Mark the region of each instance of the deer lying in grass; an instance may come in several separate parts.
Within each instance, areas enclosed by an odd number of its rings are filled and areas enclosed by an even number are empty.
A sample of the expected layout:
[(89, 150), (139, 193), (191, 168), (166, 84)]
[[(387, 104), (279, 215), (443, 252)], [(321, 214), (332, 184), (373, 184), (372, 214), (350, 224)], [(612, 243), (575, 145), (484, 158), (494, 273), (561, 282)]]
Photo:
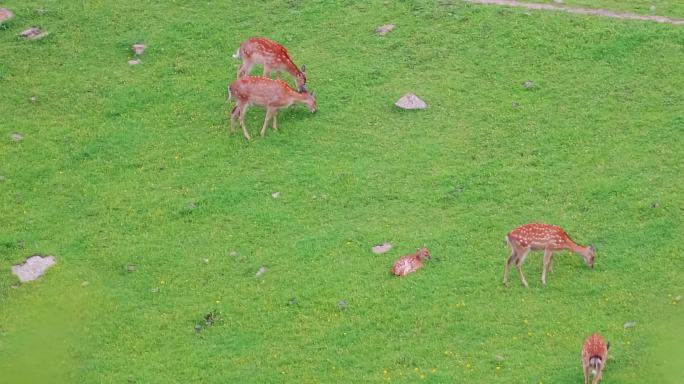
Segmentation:
[(393, 265), (391, 271), (394, 275), (399, 276), (404, 276), (410, 273), (414, 272), (419, 269), (423, 267), (423, 261), (431, 258), (429, 250), (425, 247), (421, 247), (423, 248), (418, 249), (416, 253), (406, 255), (397, 260)]
[(305, 67), (303, 64), (301, 69), (296, 66), (290, 57), (286, 48), (276, 42), (266, 38), (258, 37), (249, 39), (241, 44), (233, 57), (243, 61), (241, 65), (238, 69), (237, 77), (240, 78), (248, 75), (255, 64), (263, 65), (263, 77), (269, 77), (272, 71), (285, 71), (292, 75), (300, 92), (306, 91), (306, 82)]
[(503, 283), (508, 287), (508, 273), (510, 268), (514, 263), (519, 273), (523, 285), (528, 288), (528, 284), (524, 276), (521, 268), (529, 252), (533, 250), (544, 250), (544, 259), (541, 280), (544, 285), (546, 284), (546, 275), (549, 270), (552, 271), (553, 253), (562, 250), (569, 250), (583, 257), (584, 261), (589, 267), (593, 267), (595, 253), (595, 249), (591, 246), (586, 247), (578, 245), (572, 241), (564, 230), (560, 227), (546, 224), (525, 224), (508, 233), (506, 237), (506, 241), (511, 248), (512, 252), (506, 263), (504, 273)]
[(316, 111), (317, 107), (314, 93), (309, 93), (308, 91), (298, 92), (292, 89), (288, 84), (281, 80), (275, 80), (264, 77), (243, 77), (230, 84), (228, 88), (228, 102), (233, 96), (236, 100), (236, 105), (231, 112), (231, 120), (230, 133), (235, 132), (234, 125), (234, 120), (239, 119), (243, 132), (244, 137), (248, 140), (251, 139), (244, 122), (246, 110), (251, 105), (261, 106), (266, 108), (266, 116), (261, 132), (261, 136), (265, 135), (269, 120), (273, 120), (272, 127), (274, 131), (277, 131), (277, 123), (276, 116), (279, 109), (286, 108), (295, 103), (301, 103), (306, 105), (312, 113)]
[(594, 375), (592, 382), (592, 384), (597, 384), (602, 378), (602, 371), (604, 368), (607, 360), (610, 343), (606, 343), (603, 337), (598, 333), (594, 333), (585, 340), (582, 351), (582, 360), (584, 376), (584, 384), (588, 384), (590, 373)]

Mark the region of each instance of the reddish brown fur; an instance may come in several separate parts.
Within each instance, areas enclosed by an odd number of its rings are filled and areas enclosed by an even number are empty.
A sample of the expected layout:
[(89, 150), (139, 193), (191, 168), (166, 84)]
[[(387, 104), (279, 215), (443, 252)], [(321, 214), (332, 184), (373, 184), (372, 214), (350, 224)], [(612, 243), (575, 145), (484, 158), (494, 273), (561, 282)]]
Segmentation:
[(258, 37), (248, 39), (239, 46), (237, 57), (241, 58), (243, 62), (239, 68), (237, 76), (240, 78), (248, 75), (254, 65), (258, 64), (263, 66), (263, 76), (268, 77), (274, 71), (284, 71), (292, 75), (296, 82), (297, 88), (300, 92), (306, 90), (305, 86), (306, 82), (306, 77), (303, 66), (301, 70), (294, 64), (286, 48), (274, 41), (266, 38)]
[(244, 77), (235, 81), (229, 85), (229, 98), (234, 97), (237, 102), (231, 113), (231, 124), (230, 129), (231, 133), (235, 131), (233, 123), (235, 119), (239, 119), (244, 135), (247, 140), (251, 139), (247, 131), (244, 121), (247, 108), (251, 105), (256, 105), (265, 107), (267, 111), (265, 120), (260, 134), (264, 137), (269, 120), (273, 119), (272, 129), (277, 132), (277, 123), (276, 116), (279, 109), (286, 108), (295, 103), (302, 103), (307, 105), (311, 112), (315, 112), (317, 108), (314, 94), (306, 91), (300, 93), (295, 91), (286, 82), (263, 77)]
[(419, 269), (423, 267), (423, 260), (430, 259), (431, 257), (429, 251), (426, 247), (421, 247), (423, 248), (418, 249), (416, 253), (406, 255), (397, 260), (393, 265), (391, 271), (394, 275), (399, 276), (404, 276), (410, 273), (414, 272)]
[(592, 384), (598, 383), (602, 378), (602, 371), (606, 364), (608, 356), (608, 345), (603, 337), (599, 333), (594, 333), (586, 339), (582, 349), (582, 360), (584, 376), (584, 383), (587, 384), (591, 373), (594, 372)]
[(511, 255), (506, 262), (504, 274), (504, 284), (508, 286), (508, 272), (511, 265), (515, 264), (521, 278), (523, 285), (528, 286), (527, 282), (523, 274), (521, 267), (530, 251), (535, 250), (544, 250), (544, 261), (541, 280), (543, 284), (546, 284), (546, 276), (548, 271), (552, 271), (553, 253), (560, 250), (568, 250), (582, 256), (588, 266), (593, 267), (593, 262), (595, 254), (594, 248), (581, 246), (573, 242), (562, 228), (553, 225), (534, 223), (520, 226), (507, 234), (506, 240), (512, 250)]

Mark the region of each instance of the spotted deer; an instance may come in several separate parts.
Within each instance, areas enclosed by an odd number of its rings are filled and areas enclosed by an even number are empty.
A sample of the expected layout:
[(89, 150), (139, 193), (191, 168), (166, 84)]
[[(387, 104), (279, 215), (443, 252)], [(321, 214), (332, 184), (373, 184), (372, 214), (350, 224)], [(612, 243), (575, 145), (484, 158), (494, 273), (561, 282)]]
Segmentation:
[(251, 140), (244, 121), (247, 108), (252, 105), (256, 105), (266, 108), (266, 116), (261, 132), (261, 136), (265, 135), (269, 120), (272, 120), (272, 129), (277, 132), (277, 123), (276, 116), (279, 109), (286, 108), (295, 103), (301, 103), (306, 105), (313, 114), (317, 109), (315, 94), (307, 91), (298, 92), (293, 89), (285, 82), (281, 80), (276, 80), (264, 77), (253, 77), (249, 76), (240, 78), (231, 83), (228, 88), (228, 102), (234, 97), (236, 100), (236, 105), (231, 112), (231, 117), (230, 132), (235, 133), (234, 123), (235, 119), (239, 120), (242, 128), (244, 137), (248, 140)]
[(431, 258), (429, 250), (425, 247), (422, 247), (415, 253), (403, 256), (394, 263), (391, 270), (392, 274), (399, 276), (404, 276), (410, 273), (414, 272), (419, 269), (423, 267), (423, 261)]
[(602, 371), (604, 368), (607, 360), (610, 343), (607, 343), (601, 335), (597, 333), (594, 333), (588, 337), (583, 345), (582, 352), (582, 360), (584, 376), (584, 384), (588, 384), (590, 375), (593, 374), (592, 384), (597, 384), (602, 378)]
[(546, 276), (548, 271), (553, 272), (552, 264), (554, 252), (562, 250), (568, 250), (582, 256), (585, 262), (589, 267), (593, 267), (595, 252), (594, 246), (581, 246), (572, 241), (564, 230), (560, 227), (551, 225), (534, 223), (535, 224), (525, 224), (509, 232), (506, 237), (506, 242), (511, 247), (512, 252), (505, 265), (503, 283), (508, 287), (508, 275), (510, 267), (514, 264), (519, 273), (523, 285), (528, 288), (528, 284), (524, 276), (521, 268), (529, 252), (535, 250), (544, 250), (543, 266), (541, 280), (544, 285), (546, 284)]
[(299, 92), (306, 91), (306, 82), (305, 67), (303, 64), (301, 69), (294, 64), (286, 48), (274, 41), (263, 37), (255, 37), (249, 39), (241, 44), (233, 57), (242, 60), (242, 64), (238, 69), (237, 78), (248, 76), (254, 65), (258, 64), (263, 66), (263, 76), (268, 78), (273, 71), (284, 71), (289, 73), (295, 80)]

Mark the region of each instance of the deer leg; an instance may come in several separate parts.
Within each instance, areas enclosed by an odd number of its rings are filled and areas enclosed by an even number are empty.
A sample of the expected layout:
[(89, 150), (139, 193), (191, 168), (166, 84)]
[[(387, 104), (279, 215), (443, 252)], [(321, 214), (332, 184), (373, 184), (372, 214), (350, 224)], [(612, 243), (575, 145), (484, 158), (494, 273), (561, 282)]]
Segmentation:
[(553, 257), (553, 253), (550, 249), (546, 248), (544, 253), (543, 266), (542, 274), (541, 279), (543, 284), (546, 285), (546, 275), (550, 265), (552, 257)]
[(277, 126), (277, 110), (276, 110), (273, 115), (273, 126), (272, 124), (273, 131), (278, 131)]
[(238, 110), (239, 114), (239, 118), (243, 132), (243, 136), (248, 140), (252, 140), (247, 130), (244, 120), (245, 120), (246, 110), (248, 105), (246, 103), (245, 105), (240, 107)]
[(597, 384), (602, 378), (602, 372), (600, 368), (599, 368), (595, 374), (593, 380), (592, 384)]
[(516, 263), (516, 267), (520, 275), (521, 281), (523, 285), (527, 288), (529, 287), (522, 270), (522, 265), (527, 255), (530, 251), (530, 249), (527, 249), (523, 251), (523, 253), (517, 258)]
[(504, 274), (503, 283), (507, 288), (508, 286), (508, 278), (509, 270), (511, 266), (515, 261), (516, 253), (515, 249), (512, 249), (512, 252), (510, 256), (507, 260), (505, 264)]
[(590, 370), (588, 365), (584, 365), (584, 371), (583, 369), (584, 375), (584, 384), (589, 384), (589, 378), (590, 374), (589, 370)]
[(262, 128), (261, 133), (260, 133), (262, 137), (265, 136), (265, 135), (269, 120), (272, 118), (275, 111), (275, 108), (273, 108), (269, 107), (268, 109), (267, 107), (266, 115), (263, 127)]
[(230, 131), (231, 135), (233, 133), (235, 133), (234, 123), (235, 119), (239, 117), (237, 114), (238, 109), (238, 105), (235, 105), (231, 111)]
[(264, 65), (263, 70), (263, 76), (266, 77), (270, 77), (272, 70), (270, 66)]
[(244, 58), (242, 65), (239, 67), (237, 77), (240, 78), (246, 76), (250, 73), (251, 70), (253, 65), (249, 60), (245, 59)]

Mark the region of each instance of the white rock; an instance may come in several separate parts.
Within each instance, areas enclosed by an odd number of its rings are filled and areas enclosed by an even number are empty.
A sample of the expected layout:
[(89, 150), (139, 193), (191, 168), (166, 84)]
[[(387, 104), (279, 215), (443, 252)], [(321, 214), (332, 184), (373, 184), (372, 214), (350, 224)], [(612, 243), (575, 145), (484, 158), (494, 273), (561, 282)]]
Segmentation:
[(30, 40), (38, 40), (43, 38), (49, 34), (48, 32), (43, 32), (40, 28), (36, 27), (32, 27), (23, 31), (20, 35)]
[(36, 255), (29, 258), (22, 264), (13, 266), (11, 270), (13, 274), (17, 276), (22, 283), (35, 280), (44, 274), (47, 270), (50, 267), (56, 263), (56, 259), (52, 256), (43, 257), (38, 255)]
[(426, 102), (421, 99), (413, 93), (407, 93), (398, 100), (395, 105), (400, 108), (409, 110), (416, 109), (423, 109), (427, 108)]
[(129, 60), (128, 63), (130, 65), (137, 65), (141, 63), (141, 61), (136, 59), (132, 60)]
[(138, 56), (143, 54), (146, 48), (146, 45), (139, 43), (135, 44), (133, 44), (132, 47), (131, 47), (134, 53), (134, 54)]
[(385, 243), (372, 247), (372, 252), (376, 254), (382, 254), (392, 249), (392, 244), (385, 242)]
[(380, 35), (380, 36), (384, 36), (396, 28), (396, 25), (392, 24), (386, 24), (381, 26), (376, 29), (376, 33)]
[(255, 277), (258, 277), (257, 278), (264, 274), (266, 271), (266, 267), (264, 266), (260, 266), (260, 267), (257, 272), (256, 271)]

